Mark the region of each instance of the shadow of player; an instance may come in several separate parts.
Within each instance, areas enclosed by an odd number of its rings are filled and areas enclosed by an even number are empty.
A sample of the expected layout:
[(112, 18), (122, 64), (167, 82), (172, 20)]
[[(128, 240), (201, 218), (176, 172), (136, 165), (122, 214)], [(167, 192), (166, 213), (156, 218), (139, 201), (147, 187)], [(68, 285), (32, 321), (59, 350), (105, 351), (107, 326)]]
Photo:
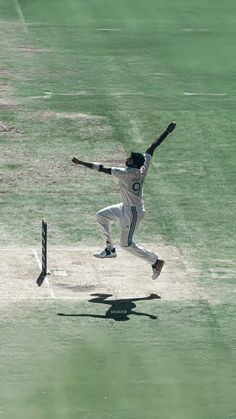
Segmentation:
[(160, 299), (161, 297), (156, 294), (151, 294), (147, 297), (141, 297), (125, 299), (108, 300), (106, 299), (113, 296), (110, 294), (92, 294), (90, 295), (96, 297), (89, 300), (89, 302), (93, 303), (97, 303), (101, 304), (110, 305), (105, 315), (85, 314), (70, 314), (58, 313), (59, 316), (78, 317), (90, 317), (104, 319), (112, 319), (116, 321), (125, 321), (130, 320), (129, 315), (145, 316), (151, 319), (157, 319), (157, 317), (153, 315), (147, 313), (139, 312), (132, 310), (137, 306), (134, 302), (147, 300)]

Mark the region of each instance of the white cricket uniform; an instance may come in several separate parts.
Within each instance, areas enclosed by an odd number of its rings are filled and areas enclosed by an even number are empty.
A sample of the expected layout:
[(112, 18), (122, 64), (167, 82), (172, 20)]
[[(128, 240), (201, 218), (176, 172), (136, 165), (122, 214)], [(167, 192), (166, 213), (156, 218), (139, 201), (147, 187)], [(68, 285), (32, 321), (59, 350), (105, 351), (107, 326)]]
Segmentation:
[(145, 211), (143, 197), (143, 185), (145, 177), (147, 174), (152, 156), (150, 154), (144, 153), (145, 161), (140, 169), (129, 167), (122, 168), (116, 167), (112, 167), (111, 174), (119, 179), (119, 183), (122, 201), (121, 203), (100, 210), (96, 215), (98, 223), (102, 226), (106, 242), (106, 246), (111, 249), (114, 247), (109, 224), (110, 221), (119, 219), (120, 225), (120, 246), (135, 255), (141, 257), (154, 264), (158, 258), (158, 255), (145, 249), (137, 244), (133, 241), (133, 236), (140, 222), (144, 217)]

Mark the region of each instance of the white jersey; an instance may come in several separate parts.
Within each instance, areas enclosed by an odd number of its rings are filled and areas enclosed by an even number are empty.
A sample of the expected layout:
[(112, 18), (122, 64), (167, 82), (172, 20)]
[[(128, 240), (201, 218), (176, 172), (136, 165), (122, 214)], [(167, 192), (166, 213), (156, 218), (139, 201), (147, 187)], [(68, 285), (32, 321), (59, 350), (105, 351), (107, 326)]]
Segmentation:
[(140, 169), (129, 167), (122, 168), (116, 167), (112, 167), (111, 174), (119, 179), (119, 183), (122, 201), (125, 207), (138, 207), (144, 210), (143, 191), (143, 187), (144, 179), (147, 174), (149, 166), (152, 156), (146, 153), (144, 155), (145, 161), (143, 165), (142, 165)]

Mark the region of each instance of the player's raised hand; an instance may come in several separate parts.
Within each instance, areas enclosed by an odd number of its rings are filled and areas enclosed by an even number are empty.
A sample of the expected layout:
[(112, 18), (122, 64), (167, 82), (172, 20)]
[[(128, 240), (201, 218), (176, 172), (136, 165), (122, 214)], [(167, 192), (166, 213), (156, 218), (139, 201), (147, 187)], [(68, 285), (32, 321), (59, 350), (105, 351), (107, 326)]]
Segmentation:
[(168, 125), (167, 130), (167, 132), (170, 133), (175, 129), (176, 125), (177, 124), (173, 121)]
[(83, 164), (83, 161), (80, 161), (77, 157), (73, 157), (72, 162), (76, 164)]
[(176, 124), (173, 120), (168, 126), (164, 132), (150, 145), (146, 151), (146, 153), (151, 155), (152, 156), (156, 148), (163, 142), (166, 137), (168, 137), (169, 133), (170, 133), (175, 129), (176, 125)]

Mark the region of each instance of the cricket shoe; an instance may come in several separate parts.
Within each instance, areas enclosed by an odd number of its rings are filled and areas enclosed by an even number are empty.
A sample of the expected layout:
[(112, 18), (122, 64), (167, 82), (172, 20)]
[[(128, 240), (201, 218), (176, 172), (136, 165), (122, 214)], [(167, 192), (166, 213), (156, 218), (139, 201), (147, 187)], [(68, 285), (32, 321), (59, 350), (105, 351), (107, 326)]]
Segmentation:
[(102, 252), (98, 253), (94, 253), (94, 256), (98, 258), (113, 258), (117, 256), (115, 249), (114, 247), (112, 250), (111, 250), (107, 248), (105, 248)]
[(152, 265), (152, 271), (153, 269), (152, 278), (153, 280), (157, 278), (160, 274), (165, 262), (163, 260), (159, 259), (158, 259), (154, 265)]

